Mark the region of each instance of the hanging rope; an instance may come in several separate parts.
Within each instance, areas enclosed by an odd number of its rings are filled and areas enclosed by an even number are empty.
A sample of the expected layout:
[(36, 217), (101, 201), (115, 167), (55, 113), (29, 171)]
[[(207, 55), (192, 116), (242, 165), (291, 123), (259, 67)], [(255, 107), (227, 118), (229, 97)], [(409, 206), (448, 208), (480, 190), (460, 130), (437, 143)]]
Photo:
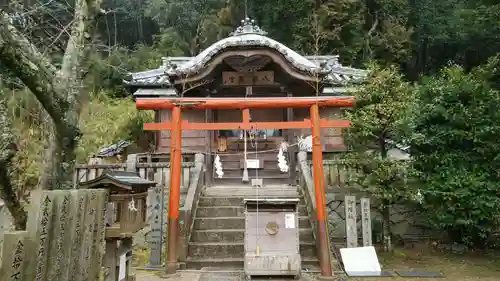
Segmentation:
[(248, 182), (249, 180), (248, 172), (248, 168), (247, 161), (248, 163), (247, 152), (247, 131), (245, 130), (243, 131), (244, 137), (244, 167), (242, 179), (243, 182)]
[[(259, 224), (259, 192), (260, 184), (256, 184), (256, 203), (257, 201), (256, 210), (256, 226), (257, 224), (256, 231), (256, 256), (260, 256), (260, 246), (259, 241), (260, 243)], [(255, 144), (255, 159), (259, 164), (258, 150), (258, 146), (256, 140), (254, 140)], [(256, 169), (255, 170), (255, 179), (258, 180), (259, 178), (258, 168)]]
[[(215, 157), (215, 156), (219, 154), (218, 152), (209, 152), (195, 151), (184, 149), (183, 148), (183, 153), (190, 153), (195, 154), (200, 153), (206, 155), (211, 155)], [(258, 151), (261, 153), (275, 152), (279, 152), (280, 147), (276, 147), (275, 149), (270, 149)], [(238, 152), (240, 153), (225, 153), (222, 155), (231, 156), (244, 156), (244, 153), (242, 152)], [(300, 147), (300, 143), (296, 142), (298, 143), (288, 144), (287, 147), (292, 147), (296, 146)], [(255, 152), (251, 151), (247, 151), (247, 154), (255, 154)]]

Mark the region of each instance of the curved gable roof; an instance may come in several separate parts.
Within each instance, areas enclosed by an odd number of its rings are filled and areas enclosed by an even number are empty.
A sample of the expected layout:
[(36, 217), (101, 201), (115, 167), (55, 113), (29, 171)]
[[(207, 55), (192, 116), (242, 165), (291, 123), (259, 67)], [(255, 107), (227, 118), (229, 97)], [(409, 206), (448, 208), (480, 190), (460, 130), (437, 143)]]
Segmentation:
[(274, 50), (283, 55), (286, 60), (296, 68), (302, 71), (309, 73), (321, 72), (322, 68), (281, 43), (265, 36), (259, 34), (249, 33), (248, 34), (234, 35), (221, 40), (215, 43), (190, 60), (185, 63), (180, 65), (174, 70), (172, 74), (195, 72), (202, 68), (215, 56), (224, 50), (233, 47), (266, 47)]
[(338, 56), (303, 56), (279, 42), (265, 36), (267, 33), (254, 24), (254, 21), (246, 18), (238, 28), (230, 36), (215, 43), (194, 57), (171, 57), (163, 59), (163, 65), (156, 69), (134, 73), (130, 73), (129, 80), (123, 82), (129, 86), (148, 87), (171, 87), (170, 76), (192, 73), (196, 73), (202, 69), (216, 56), (225, 50), (231, 48), (241, 48), (258, 47), (269, 48), (279, 53), (295, 68), (302, 72), (310, 74), (320, 73), (324, 75), (324, 82), (335, 85), (340, 85), (363, 82), (367, 74), (367, 71), (342, 66), (338, 60)]

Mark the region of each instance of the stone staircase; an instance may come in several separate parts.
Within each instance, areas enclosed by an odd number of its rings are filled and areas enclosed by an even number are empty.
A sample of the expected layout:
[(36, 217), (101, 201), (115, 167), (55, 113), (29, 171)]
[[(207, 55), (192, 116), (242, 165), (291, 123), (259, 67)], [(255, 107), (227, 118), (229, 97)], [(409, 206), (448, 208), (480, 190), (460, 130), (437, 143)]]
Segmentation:
[[(264, 179), (266, 184), (279, 185), (283, 183), (287, 183), (287, 179), (289, 178), (289, 173), (282, 173), (277, 166), (277, 154), (274, 152), (263, 152), (258, 154), (258, 158), (261, 162), (262, 166), (257, 172), (255, 169), (248, 169), (248, 175), (250, 180), (256, 178)], [(220, 179), (216, 177), (214, 171), (214, 183), (219, 186), (230, 186), (241, 181), (243, 173), (242, 164), (241, 165), (242, 157), (240, 156), (219, 154), (220, 160), (223, 165), (224, 176)], [(255, 154), (249, 154), (247, 159), (256, 159)]]
[[(193, 230), (188, 246), (188, 257), (186, 265), (188, 269), (214, 268), (235, 269), (243, 269), (244, 261), (245, 216), (243, 199), (256, 198), (257, 190), (249, 185), (236, 184), (230, 185), (206, 187), (199, 199)], [(304, 201), (295, 186), (279, 185), (266, 185), (258, 189), (259, 198), (300, 198), (299, 213), (300, 251), (302, 258), (302, 266), (313, 269), (317, 267), (318, 263), (314, 238)]]

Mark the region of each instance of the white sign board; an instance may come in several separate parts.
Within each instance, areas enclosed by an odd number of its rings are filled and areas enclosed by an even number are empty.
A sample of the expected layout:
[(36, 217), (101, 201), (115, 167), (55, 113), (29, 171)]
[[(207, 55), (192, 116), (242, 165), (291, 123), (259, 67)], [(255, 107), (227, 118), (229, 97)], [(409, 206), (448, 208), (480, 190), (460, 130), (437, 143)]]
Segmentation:
[(353, 276), (372, 276), (381, 274), (381, 269), (375, 249), (372, 245), (368, 247), (344, 248), (340, 249), (340, 251), (344, 265), (346, 274)]
[(295, 214), (291, 213), (287, 214), (285, 214), (285, 228), (295, 228)]
[(124, 254), (120, 256), (119, 263), (119, 269), (118, 280), (120, 281), (125, 279), (126, 277), (126, 254)]
[(259, 163), (260, 164), (258, 159), (247, 159), (246, 164), (247, 162), (247, 168), (252, 169), (259, 169), (260, 167)]

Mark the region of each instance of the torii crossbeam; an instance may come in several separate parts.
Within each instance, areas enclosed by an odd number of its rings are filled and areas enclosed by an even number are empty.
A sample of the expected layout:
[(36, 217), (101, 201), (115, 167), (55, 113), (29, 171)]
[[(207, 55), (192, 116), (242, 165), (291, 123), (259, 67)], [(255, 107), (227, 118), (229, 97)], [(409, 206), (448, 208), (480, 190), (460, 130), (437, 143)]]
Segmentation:
[[(266, 129), (293, 129), (310, 128), (312, 132), (313, 144), (312, 152), (313, 164), (313, 175), (314, 179), (319, 257), (321, 272), (322, 276), (332, 276), (332, 271), (328, 243), (328, 235), (326, 229), (327, 218), (325, 200), (323, 161), (320, 134), (320, 128), (348, 128), (350, 124), (348, 120), (332, 120), (320, 119), (319, 107), (351, 107), (355, 101), (353, 97), (337, 96), (336, 97), (272, 98), (174, 98), (136, 99), (136, 108), (142, 110), (157, 110), (172, 109), (172, 121), (161, 123), (144, 123), (144, 130), (160, 131), (165, 130), (171, 130), (170, 185), (167, 257), (166, 268), (166, 273), (175, 273), (177, 264), (176, 242), (179, 222), (180, 179), (181, 169), (182, 130), (237, 130)], [(310, 118), (302, 121), (268, 122), (251, 122), (249, 108), (310, 108)], [(186, 121), (182, 121), (182, 110), (192, 110), (217, 109), (242, 109), (242, 122), (214, 123), (193, 123)]]

